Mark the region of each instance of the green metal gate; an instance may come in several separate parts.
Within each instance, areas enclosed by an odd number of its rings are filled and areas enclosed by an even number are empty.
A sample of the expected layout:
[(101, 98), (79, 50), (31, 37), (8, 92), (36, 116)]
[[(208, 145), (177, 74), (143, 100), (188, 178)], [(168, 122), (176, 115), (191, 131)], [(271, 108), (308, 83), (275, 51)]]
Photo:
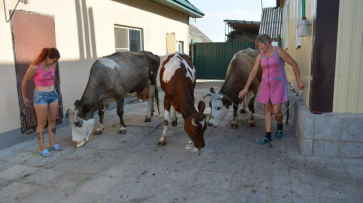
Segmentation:
[(194, 58), (193, 62), (196, 68), (197, 75), (197, 79), (220, 79), (224, 80), (230, 62), (234, 54), (238, 51), (249, 47), (254, 49), (255, 45), (254, 42), (219, 42), (215, 43), (195, 43), (193, 49), (194, 47)]

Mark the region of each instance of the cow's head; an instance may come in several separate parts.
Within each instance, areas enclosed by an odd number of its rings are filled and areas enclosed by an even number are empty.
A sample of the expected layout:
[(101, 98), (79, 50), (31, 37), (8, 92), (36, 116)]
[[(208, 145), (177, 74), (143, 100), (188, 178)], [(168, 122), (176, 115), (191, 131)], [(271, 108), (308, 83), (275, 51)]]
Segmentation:
[(88, 138), (94, 126), (94, 121), (93, 116), (92, 114), (92, 118), (88, 118), (88, 120), (86, 115), (90, 112), (91, 109), (89, 104), (86, 104), (81, 107), (79, 105), (79, 101), (77, 100), (74, 107), (69, 108), (66, 114), (66, 117), (70, 116), (69, 119), (70, 123), (72, 127), (72, 140), (76, 147), (80, 147), (84, 145), (88, 140)]
[(201, 149), (204, 148), (205, 144), (204, 139), (204, 133), (207, 127), (206, 119), (206, 115), (204, 114), (203, 113), (205, 109), (205, 103), (201, 100), (198, 104), (198, 110), (199, 112), (189, 116), (186, 115), (185, 112), (182, 112), (184, 120), (185, 120), (184, 127), (185, 130), (190, 138), (194, 143), (194, 145), (197, 149)]
[(229, 110), (229, 107), (231, 104), (232, 103), (221, 94), (216, 94), (213, 88), (211, 88), (209, 93), (206, 94), (202, 97), (204, 98), (207, 96), (211, 96), (212, 98), (209, 104), (211, 109), (210, 118), (208, 122), (208, 125), (211, 127), (217, 127), (219, 123), (227, 114)]

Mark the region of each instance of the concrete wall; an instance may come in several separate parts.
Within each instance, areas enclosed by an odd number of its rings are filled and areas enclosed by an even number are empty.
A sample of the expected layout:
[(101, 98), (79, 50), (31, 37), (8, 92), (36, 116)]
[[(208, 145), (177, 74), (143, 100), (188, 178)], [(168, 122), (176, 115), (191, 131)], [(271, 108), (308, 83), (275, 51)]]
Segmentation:
[(363, 20), (363, 1), (359, 0), (354, 0), (344, 1), (340, 0), (339, 11), (338, 34), (335, 74), (333, 112), (342, 113), (363, 113), (363, 68)]
[[(299, 67), (301, 75), (302, 80), (305, 84), (305, 89), (303, 95), (303, 100), (308, 107), (309, 105), (310, 85), (311, 63), (312, 62), (313, 34), (312, 26), (310, 26), (310, 35), (306, 37), (300, 37), (300, 42), (301, 46), (297, 47), (296, 39), (297, 37), (296, 31), (298, 18), (298, 0), (286, 0), (283, 7), (283, 16), (282, 39), (282, 48), (289, 53), (292, 58), (296, 61)], [(285, 68), (288, 80), (297, 91), (296, 79), (291, 66), (286, 63)], [(312, 0), (310, 1), (306, 1), (306, 17), (311, 23), (314, 15), (314, 1)]]
[[(290, 112), (291, 124), (294, 130), (300, 150), (301, 154), (306, 156), (325, 157), (359, 158), (363, 158), (363, 138), (362, 134), (363, 130), (363, 114), (339, 113), (317, 114), (312, 114), (301, 99), (292, 105)], [(291, 97), (290, 100), (295, 99)]]
[[(97, 58), (114, 53), (115, 49), (114, 34), (114, 25), (119, 25), (143, 29), (143, 43), (145, 50), (151, 51), (155, 54), (162, 55), (166, 55), (166, 33), (175, 33), (176, 41), (183, 41), (185, 54), (189, 52), (189, 45), (188, 47), (189, 20), (188, 16), (184, 14), (147, 0), (130, 1), (126, 0), (105, 1), (93, 0), (64, 0), (60, 1), (52, 0), (30, 0), (30, 5), (25, 5), (20, 3), (17, 10), (33, 12), (41, 14), (54, 16), (55, 21), (56, 39), (56, 43), (61, 55), (59, 63), (61, 83), (61, 89), (63, 97), (64, 110), (73, 105), (74, 101), (80, 98), (88, 80), (90, 67)], [(0, 115), (0, 133), (6, 132), (20, 128), (19, 110), (17, 93), (13, 45), (11, 33), (11, 24), (5, 22), (4, 4), (0, 3), (0, 79), (0, 93), (1, 97), (0, 102), (0, 108), (2, 112)], [(7, 11), (14, 8), (17, 0), (6, 0)]]

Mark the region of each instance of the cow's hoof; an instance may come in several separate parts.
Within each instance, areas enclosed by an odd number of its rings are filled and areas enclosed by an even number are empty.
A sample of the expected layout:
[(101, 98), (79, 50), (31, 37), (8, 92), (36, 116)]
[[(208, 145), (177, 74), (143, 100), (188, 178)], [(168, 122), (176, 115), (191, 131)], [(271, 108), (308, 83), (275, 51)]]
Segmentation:
[(123, 130), (120, 130), (116, 133), (119, 134), (126, 134), (126, 129), (121, 129)]
[(101, 135), (102, 133), (102, 131), (96, 131), (92, 134), (95, 135)]
[(248, 127), (256, 127), (256, 124), (254, 123), (248, 123)]
[(242, 114), (246, 113), (245, 109), (240, 109), (239, 113)]
[(151, 122), (151, 118), (145, 118), (145, 121), (143, 122)]
[(231, 123), (230, 128), (237, 128), (238, 126), (238, 124), (232, 124)]
[(177, 126), (177, 121), (172, 121), (172, 126)]
[(157, 146), (161, 147), (165, 145), (165, 141), (161, 142), (160, 140), (157, 144)]
[(77, 148), (82, 147), (85, 145), (85, 141), (83, 140), (77, 145), (76, 146)]

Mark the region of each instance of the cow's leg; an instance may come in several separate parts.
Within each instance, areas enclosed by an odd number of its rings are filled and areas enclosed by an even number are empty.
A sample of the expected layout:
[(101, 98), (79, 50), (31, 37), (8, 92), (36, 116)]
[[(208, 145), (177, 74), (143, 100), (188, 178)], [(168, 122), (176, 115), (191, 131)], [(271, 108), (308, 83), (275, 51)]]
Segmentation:
[(98, 112), (99, 116), (99, 123), (97, 128), (93, 134), (94, 135), (98, 135), (102, 134), (102, 133), (104, 129), (103, 121), (104, 117), (104, 113), (105, 109), (101, 108)]
[(252, 90), (251, 96), (248, 104), (248, 107), (251, 113), (249, 114), (248, 123), (248, 127), (256, 127), (255, 121), (253, 115), (255, 113), (254, 106), (256, 96), (257, 92), (257, 88), (256, 90)]
[(238, 113), (238, 106), (234, 105), (233, 106), (234, 114), (233, 119), (230, 126), (232, 128), (237, 128), (238, 126), (238, 116), (237, 111)]
[(164, 100), (164, 109), (165, 113), (164, 122), (164, 128), (161, 136), (157, 144), (159, 146), (164, 146), (166, 142), (166, 138), (167, 130), (169, 124), (171, 120), (170, 113), (170, 109), (171, 105), (167, 99), (165, 97)]
[(154, 99), (155, 95), (153, 93), (152, 97), (151, 108), (151, 116), (152, 118), (154, 111), (155, 113), (154, 104)]
[(171, 105), (170, 112), (172, 122), (172, 126), (177, 126), (177, 117), (175, 108), (172, 106)]
[(122, 95), (122, 97), (117, 99), (117, 115), (119, 116), (120, 120), (120, 125), (121, 125), (119, 130), (118, 133), (119, 134), (125, 134), (126, 132), (126, 127), (127, 127), (124, 123), (123, 119), (124, 107), (124, 98)]
[(239, 113), (243, 114), (247, 112), (245, 110), (247, 105), (246, 104), (248, 100), (248, 93), (247, 93), (242, 100), (241, 104), (241, 108), (239, 112)]
[(151, 118), (153, 114), (153, 102), (154, 90), (155, 92), (154, 88), (156, 88), (152, 85), (149, 85), (148, 96), (148, 112), (147, 114), (144, 122), (151, 122)]

